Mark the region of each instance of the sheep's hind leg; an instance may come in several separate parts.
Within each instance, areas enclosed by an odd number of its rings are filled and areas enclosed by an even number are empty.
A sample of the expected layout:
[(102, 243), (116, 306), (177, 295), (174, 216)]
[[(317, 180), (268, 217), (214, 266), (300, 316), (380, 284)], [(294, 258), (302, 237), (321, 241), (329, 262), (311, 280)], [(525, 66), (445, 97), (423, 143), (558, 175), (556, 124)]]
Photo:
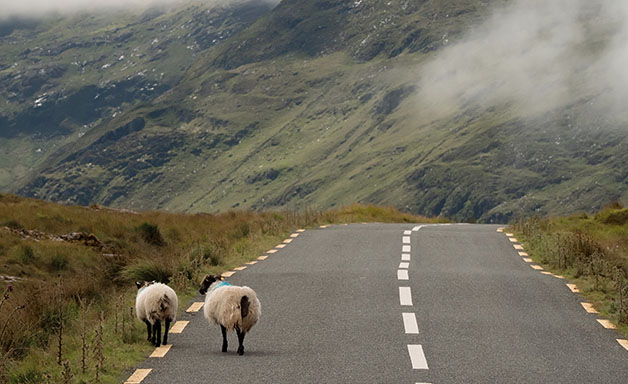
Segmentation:
[(237, 352), (239, 355), (243, 355), (244, 354), (244, 350), (243, 341), (245, 336), (245, 332), (241, 331), (239, 327), (236, 326), (235, 329), (238, 337), (239, 345)]
[(147, 340), (150, 341), (151, 341), (151, 323), (147, 320), (143, 320), (145, 323), (147, 327), (147, 334), (148, 332)]
[(165, 345), (167, 344), (168, 334), (169, 328), (171, 323), (171, 319), (167, 318), (169, 319), (165, 319), (165, 328), (164, 332), (163, 343), (161, 344)]
[(220, 325), (221, 327), (222, 335), (223, 337), (222, 352), (227, 352), (228, 343), (227, 340), (227, 332), (226, 328), (222, 325)]
[(160, 320), (156, 320), (154, 326), (153, 325), (154, 335), (154, 344), (157, 348), (158, 347), (161, 345), (161, 322)]

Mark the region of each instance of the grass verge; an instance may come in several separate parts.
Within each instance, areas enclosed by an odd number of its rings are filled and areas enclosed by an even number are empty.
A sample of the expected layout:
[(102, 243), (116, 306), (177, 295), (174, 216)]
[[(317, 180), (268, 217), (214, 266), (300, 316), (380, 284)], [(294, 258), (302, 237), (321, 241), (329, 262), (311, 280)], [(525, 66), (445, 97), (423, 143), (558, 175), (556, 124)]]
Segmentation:
[(549, 271), (565, 276), (579, 287), (584, 298), (593, 303), (600, 314), (613, 322), (624, 337), (628, 338), (628, 210), (618, 202), (593, 215), (580, 214), (567, 217), (535, 218), (520, 221), (511, 225), (511, 229), (521, 241), (532, 259)]

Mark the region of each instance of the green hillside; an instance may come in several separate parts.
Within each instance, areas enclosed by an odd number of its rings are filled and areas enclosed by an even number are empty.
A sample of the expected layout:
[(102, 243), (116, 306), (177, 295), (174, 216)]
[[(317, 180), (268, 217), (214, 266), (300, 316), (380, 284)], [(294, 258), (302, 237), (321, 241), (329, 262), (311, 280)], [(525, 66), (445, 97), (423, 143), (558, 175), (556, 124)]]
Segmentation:
[[(409, 212), (450, 217), (460, 220), (503, 221), (522, 215), (594, 210), (613, 200), (628, 197), (626, 114), (599, 107), (609, 102), (608, 86), (580, 79), (595, 79), (595, 59), (583, 60), (568, 83), (568, 92), (552, 98), (556, 79), (548, 77), (550, 92), (525, 94), (527, 100), (542, 99), (532, 109), (501, 95), (510, 87), (498, 82), (455, 88), (453, 94), (462, 101), (456, 105), (439, 103), (434, 93), (451, 85), (437, 76), (425, 77), (426, 71), (458, 46), (463, 46), (481, 25), (493, 23), (494, 10), (513, 1), (433, 1), (429, 2), (383, 1), (286, 0), (247, 27), (196, 57), (177, 84), (153, 99), (94, 126), (87, 134), (34, 169), (15, 190), (26, 195), (62, 202), (192, 212), (218, 212), (237, 207), (260, 209), (283, 207), (330, 207), (356, 202), (390, 204)], [(582, 7), (587, 16), (573, 19), (588, 33), (574, 46), (582, 58), (602, 56), (601, 47), (612, 45), (612, 27), (601, 10)]]

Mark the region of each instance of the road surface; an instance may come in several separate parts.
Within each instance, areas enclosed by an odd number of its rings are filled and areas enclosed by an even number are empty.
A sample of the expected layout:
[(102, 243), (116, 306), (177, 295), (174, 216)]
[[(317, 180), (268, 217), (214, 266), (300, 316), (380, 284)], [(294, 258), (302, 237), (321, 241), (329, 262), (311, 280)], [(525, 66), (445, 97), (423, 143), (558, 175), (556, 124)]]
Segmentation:
[(148, 374), (141, 382), (146, 384), (197, 383), (608, 383), (628, 383), (628, 352), (616, 341), (620, 336), (616, 331), (603, 328), (597, 321), (599, 315), (586, 312), (580, 303), (584, 300), (567, 287), (566, 281), (534, 269), (520, 256), (510, 240), (493, 225), (463, 225), (358, 224), (305, 231), (267, 258), (228, 278), (229, 283), (249, 286), (256, 290), (262, 305), (262, 319), (245, 338), (245, 356), (237, 356), (237, 336), (230, 335), (229, 353), (221, 353), (221, 329), (206, 322), (201, 311), (181, 314), (178, 320), (189, 321), (182, 333), (169, 336), (172, 346), (162, 358), (149, 358), (138, 367)]

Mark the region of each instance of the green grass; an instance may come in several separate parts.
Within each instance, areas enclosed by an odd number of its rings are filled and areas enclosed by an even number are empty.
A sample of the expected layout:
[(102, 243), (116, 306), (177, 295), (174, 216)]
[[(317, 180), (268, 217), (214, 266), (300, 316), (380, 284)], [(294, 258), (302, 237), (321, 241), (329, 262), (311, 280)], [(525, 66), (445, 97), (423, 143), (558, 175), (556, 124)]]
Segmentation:
[[(20, 238), (19, 234), (0, 228), (0, 265), (4, 266), (1, 274), (21, 279), (12, 283), (0, 282), (0, 289), (8, 298), (0, 307), (0, 329), (7, 325), (5, 333), (0, 339), (0, 382), (17, 383), (62, 382), (63, 366), (58, 365), (59, 326), (63, 324), (62, 361), (67, 360), (75, 382), (95, 383), (98, 345), (104, 352), (105, 362), (98, 375), (102, 383), (120, 382), (124, 372), (146, 357), (150, 347), (145, 341), (143, 327), (131, 313), (136, 292), (134, 282), (140, 280), (156, 280), (168, 283), (178, 292), (182, 311), (189, 299), (194, 296), (204, 273), (220, 273), (253, 260), (283, 240), (295, 229), (317, 227), (322, 224), (361, 222), (439, 222), (443, 221), (403, 213), (388, 207), (353, 205), (332, 210), (278, 211), (271, 212), (231, 211), (219, 215), (121, 211), (100, 207), (66, 206), (8, 195), (0, 195), (0, 216), (9, 227), (15, 229), (36, 230), (46, 234), (59, 235), (77, 231), (94, 234), (106, 247), (43, 239), (38, 241)], [(81, 353), (82, 316), (81, 303), (91, 304), (86, 312), (87, 370), (82, 374)], [(103, 342), (99, 345), (95, 340), (101, 311), (103, 315)], [(122, 332), (123, 317), (126, 328)]]
[(626, 211), (618, 202), (595, 214), (589, 215), (584, 213), (565, 217), (553, 217), (545, 219), (534, 218), (516, 223), (512, 228), (524, 245), (531, 258), (546, 269), (564, 276), (579, 287), (585, 299), (593, 303), (600, 313), (618, 326), (618, 331), (628, 338), (628, 226), (623, 218)]

